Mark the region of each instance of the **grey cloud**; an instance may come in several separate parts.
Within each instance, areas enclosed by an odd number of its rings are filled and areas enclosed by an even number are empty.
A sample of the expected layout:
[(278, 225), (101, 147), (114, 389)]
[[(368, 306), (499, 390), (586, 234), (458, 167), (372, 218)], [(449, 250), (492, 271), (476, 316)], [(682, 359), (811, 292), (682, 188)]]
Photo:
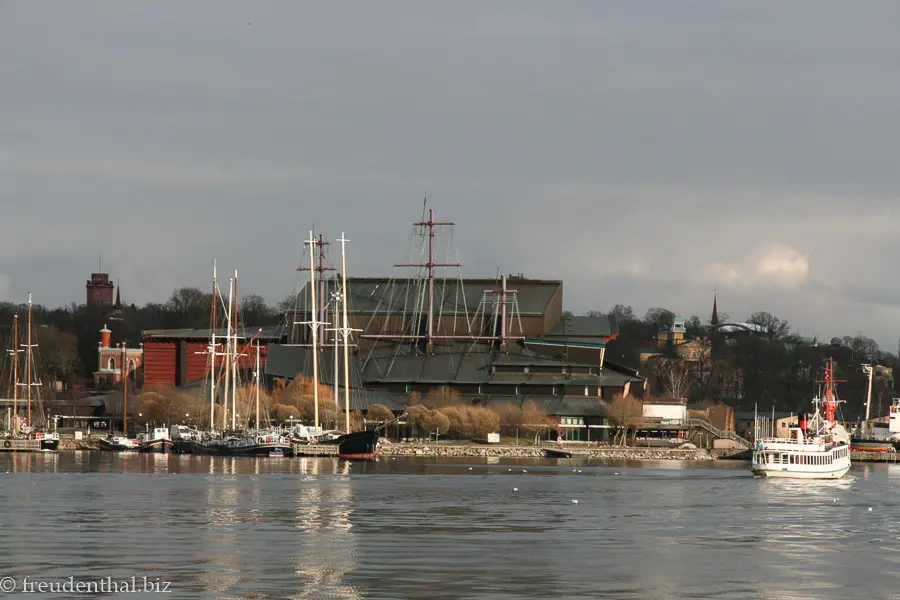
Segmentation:
[[(56, 2), (52, 10), (24, 1), (3, 4), (0, 35), (2, 91), (0, 102), (0, 209), (0, 272), (9, 276), (11, 295), (39, 285), (49, 304), (81, 299), (83, 281), (100, 252), (133, 301), (164, 300), (174, 285), (205, 285), (214, 256), (223, 270), (239, 268), (243, 289), (277, 300), (292, 290), (303, 239), (313, 224), (333, 238), (343, 231), (352, 239), (350, 263), (355, 274), (383, 274), (401, 257), (426, 191), (442, 217), (456, 220), (460, 259), (471, 275), (491, 275), (497, 269), (565, 279), (567, 303), (579, 310), (623, 302), (645, 307), (662, 304), (685, 313), (702, 311), (715, 284), (741, 310), (765, 309), (806, 327), (841, 331), (876, 330), (887, 342), (900, 319), (891, 307), (861, 311), (862, 303), (887, 295), (895, 237), (898, 139), (895, 23), (900, 9), (894, 2), (873, 2), (861, 7), (832, 1), (783, 4), (683, 2), (549, 4), (535, 1), (424, 3)], [(808, 277), (790, 286), (754, 275), (754, 261), (774, 246), (797, 250), (809, 263)], [(716, 280), (730, 269), (743, 275), (743, 283)]]

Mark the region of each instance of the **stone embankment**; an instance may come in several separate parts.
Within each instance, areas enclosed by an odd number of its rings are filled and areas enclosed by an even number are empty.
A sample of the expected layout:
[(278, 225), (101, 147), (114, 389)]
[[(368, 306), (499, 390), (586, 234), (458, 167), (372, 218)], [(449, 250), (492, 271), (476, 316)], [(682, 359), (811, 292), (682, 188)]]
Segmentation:
[(87, 450), (99, 450), (99, 444), (97, 440), (76, 440), (68, 438), (61, 438), (60, 443), (59, 450), (62, 451)]
[[(492, 457), (515, 458), (540, 458), (545, 456), (545, 448), (538, 446), (502, 446), (468, 445), (418, 444), (388, 444), (379, 447), (379, 455), (384, 456), (436, 457)], [(578, 452), (585, 452), (585, 458), (620, 460), (714, 460), (708, 451), (703, 449), (678, 449), (603, 447), (578, 449)]]

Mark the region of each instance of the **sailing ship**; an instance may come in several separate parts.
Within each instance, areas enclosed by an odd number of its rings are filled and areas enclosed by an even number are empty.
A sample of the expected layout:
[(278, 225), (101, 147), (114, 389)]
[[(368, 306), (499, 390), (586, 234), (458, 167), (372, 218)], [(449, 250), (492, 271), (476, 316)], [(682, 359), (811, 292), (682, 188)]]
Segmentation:
[[(838, 406), (843, 401), (838, 399), (835, 385), (833, 360), (829, 358), (825, 367), (824, 390), (824, 398), (814, 397), (815, 414), (808, 420), (806, 414), (801, 414), (797, 425), (790, 428), (788, 438), (770, 437), (757, 437), (752, 455), (751, 470), (755, 476), (769, 478), (836, 479), (844, 476), (850, 468), (850, 443), (849, 436), (843, 426), (836, 422), (835, 413)], [(820, 406), (825, 410), (820, 412)]]
[[(12, 339), (12, 347), (9, 351), (12, 357), (12, 376), (13, 406), (9, 418), (9, 437), (37, 441), (39, 449), (45, 451), (56, 451), (59, 447), (59, 435), (57, 431), (49, 431), (40, 392), (42, 386), (35, 361), (34, 349), (38, 347), (34, 333), (32, 296), (29, 292), (27, 306), (26, 342), (21, 345), (19, 337), (19, 322), (18, 315), (14, 315)], [(19, 354), (24, 354), (24, 379), (20, 379)], [(25, 398), (20, 400), (19, 388), (25, 388)], [(22, 408), (26, 409), (24, 419), (20, 413)]]
[(366, 429), (356, 432), (350, 432), (350, 389), (349, 366), (349, 338), (353, 330), (349, 327), (348, 318), (346, 268), (346, 244), (347, 240), (342, 232), (340, 240), (342, 259), (340, 299), (342, 311), (342, 327), (336, 328), (341, 335), (342, 341), (344, 377), (344, 391), (346, 426), (347, 433), (337, 438), (336, 442), (339, 447), (339, 457), (347, 459), (361, 459), (366, 460), (375, 458), (379, 436), (378, 429)]

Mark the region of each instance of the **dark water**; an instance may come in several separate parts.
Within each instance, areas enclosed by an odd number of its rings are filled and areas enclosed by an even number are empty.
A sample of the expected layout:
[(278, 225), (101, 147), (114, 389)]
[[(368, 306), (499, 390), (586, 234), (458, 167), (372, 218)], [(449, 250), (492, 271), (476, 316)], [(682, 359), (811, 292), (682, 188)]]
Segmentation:
[[(129, 581), (170, 582), (168, 598), (397, 598), (494, 600), (512, 598), (900, 598), (900, 516), (895, 488), (900, 481), (900, 465), (855, 465), (846, 480), (832, 482), (795, 482), (752, 479), (745, 463), (626, 463), (604, 465), (574, 461), (472, 462), (380, 459), (375, 463), (347, 463), (329, 459), (272, 459), (81, 453), (0, 455), (0, 577), (14, 577), (20, 593), (24, 576), (33, 581)], [(23, 597), (161, 597), (157, 594), (31, 594)]]

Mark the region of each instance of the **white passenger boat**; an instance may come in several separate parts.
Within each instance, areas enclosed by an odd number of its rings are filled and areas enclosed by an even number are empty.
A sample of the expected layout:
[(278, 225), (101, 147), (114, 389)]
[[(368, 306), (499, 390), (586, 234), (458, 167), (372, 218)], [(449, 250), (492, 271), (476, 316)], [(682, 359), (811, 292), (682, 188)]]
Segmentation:
[(850, 468), (850, 440), (846, 429), (835, 420), (835, 414), (838, 404), (842, 402), (836, 395), (833, 363), (830, 358), (826, 363), (824, 385), (824, 398), (814, 397), (815, 413), (809, 421), (804, 414), (800, 416), (798, 425), (790, 427), (788, 438), (772, 437), (761, 437), (756, 440), (752, 457), (751, 471), (757, 477), (811, 479), (835, 479), (843, 477)]

